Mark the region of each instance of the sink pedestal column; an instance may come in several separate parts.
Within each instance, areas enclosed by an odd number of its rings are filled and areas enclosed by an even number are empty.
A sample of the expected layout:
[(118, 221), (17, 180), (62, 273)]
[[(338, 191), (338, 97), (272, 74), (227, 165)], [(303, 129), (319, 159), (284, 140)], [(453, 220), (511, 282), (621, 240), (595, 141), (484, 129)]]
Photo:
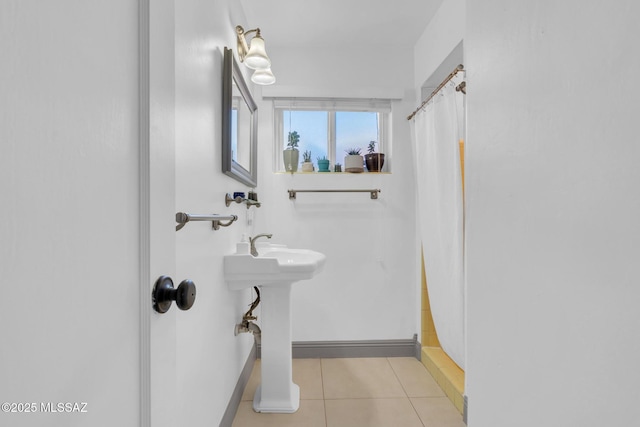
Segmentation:
[(292, 283), (283, 283), (260, 287), (261, 297), (261, 330), (261, 383), (256, 391), (253, 402), (253, 408), (256, 412), (275, 413), (292, 413), (297, 411), (299, 407), (300, 391), (298, 386), (292, 382), (292, 352), (291, 341), (292, 337), (291, 310), (291, 299)]

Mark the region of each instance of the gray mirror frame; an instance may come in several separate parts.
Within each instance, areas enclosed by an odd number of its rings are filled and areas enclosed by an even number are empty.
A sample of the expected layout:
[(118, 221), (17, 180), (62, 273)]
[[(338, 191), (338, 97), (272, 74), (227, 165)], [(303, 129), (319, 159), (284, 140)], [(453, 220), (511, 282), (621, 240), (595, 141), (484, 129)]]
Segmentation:
[[(222, 172), (238, 181), (251, 187), (257, 187), (257, 127), (258, 123), (257, 106), (246, 83), (239, 67), (236, 61), (232, 50), (225, 47), (224, 53), (222, 107)], [(248, 170), (233, 160), (232, 143), (231, 139), (233, 82), (234, 80), (248, 108), (252, 115), (250, 122), (250, 168)]]

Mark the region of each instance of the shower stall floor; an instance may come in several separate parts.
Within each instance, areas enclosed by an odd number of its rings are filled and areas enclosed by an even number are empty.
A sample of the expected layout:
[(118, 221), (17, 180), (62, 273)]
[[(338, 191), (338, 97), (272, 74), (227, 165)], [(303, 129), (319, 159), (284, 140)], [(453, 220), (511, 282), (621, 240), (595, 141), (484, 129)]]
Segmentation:
[(464, 371), (439, 347), (422, 347), (421, 356), (422, 363), (427, 369), (460, 413), (463, 413), (464, 407)]

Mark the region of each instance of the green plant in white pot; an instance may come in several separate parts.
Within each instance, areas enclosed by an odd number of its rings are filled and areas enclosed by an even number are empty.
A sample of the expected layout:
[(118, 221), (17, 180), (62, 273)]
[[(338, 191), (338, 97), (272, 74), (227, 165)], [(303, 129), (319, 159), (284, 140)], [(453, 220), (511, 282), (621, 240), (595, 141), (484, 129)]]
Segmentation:
[(361, 152), (361, 148), (351, 148), (346, 150), (347, 155), (344, 159), (345, 172), (359, 173), (364, 171), (364, 161)]
[(313, 169), (313, 164), (311, 158), (311, 151), (308, 150), (303, 153), (302, 173), (303, 172), (313, 172), (314, 168)]
[(300, 137), (297, 131), (293, 131), (288, 133), (288, 139), (287, 148), (283, 152), (283, 157), (285, 169), (288, 172), (296, 172), (298, 167), (299, 157), (298, 142), (299, 144)]

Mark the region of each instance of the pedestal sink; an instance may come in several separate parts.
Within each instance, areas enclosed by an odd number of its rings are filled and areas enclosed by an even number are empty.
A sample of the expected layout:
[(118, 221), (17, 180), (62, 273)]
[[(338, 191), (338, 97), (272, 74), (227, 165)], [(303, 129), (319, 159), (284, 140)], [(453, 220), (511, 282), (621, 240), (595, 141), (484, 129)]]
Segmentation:
[(263, 244), (257, 246), (259, 256), (255, 257), (247, 253), (236, 253), (224, 257), (224, 270), (225, 278), (230, 289), (239, 290), (259, 286), (261, 290), (261, 336), (261, 383), (256, 391), (253, 402), (253, 409), (257, 412), (280, 413), (294, 413), (299, 407), (300, 390), (298, 386), (292, 382), (291, 317), (291, 292), (293, 283), (302, 280), (310, 279), (322, 270), (326, 259), (324, 254), (306, 249), (292, 249), (283, 245)]

